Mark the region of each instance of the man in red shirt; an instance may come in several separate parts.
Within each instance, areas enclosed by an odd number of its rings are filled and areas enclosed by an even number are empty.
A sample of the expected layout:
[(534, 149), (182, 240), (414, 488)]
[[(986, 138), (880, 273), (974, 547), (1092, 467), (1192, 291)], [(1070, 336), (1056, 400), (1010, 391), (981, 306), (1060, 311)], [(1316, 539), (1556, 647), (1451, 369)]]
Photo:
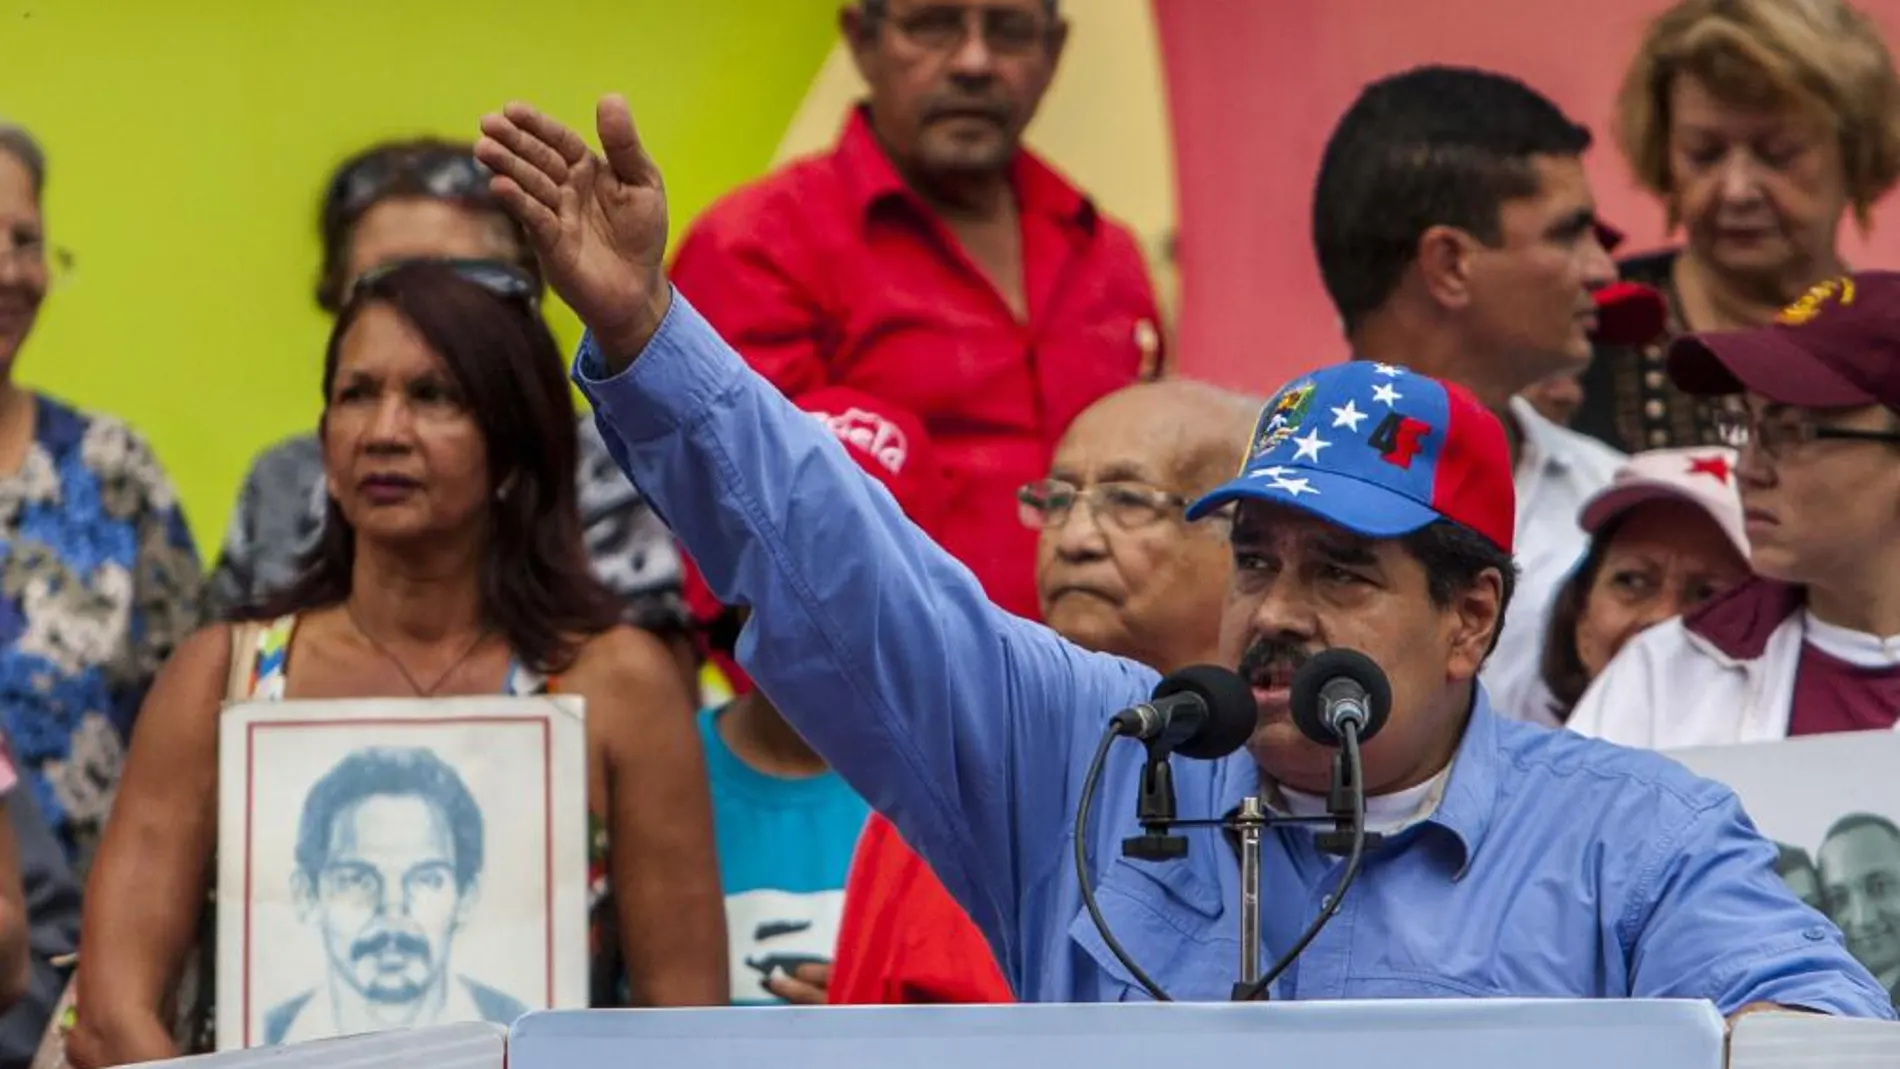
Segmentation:
[(1137, 242), (1019, 141), (1054, 73), (1068, 32), (1055, 0), (862, 0), (841, 11), (841, 30), (870, 89), (869, 102), (854, 108), (832, 153), (800, 161), (730, 194), (704, 213), (683, 238), (670, 273), (676, 285), (750, 363), (789, 397), (827, 385), (852, 387), (915, 412), (924, 420), (949, 483), (947, 506), (927, 531), (976, 574), (993, 601), (1020, 615), (1035, 617), (1034, 534), (1016, 522), (1015, 490), (1046, 472), (1054, 444), (1074, 416), (1098, 397), (1160, 372), (1162, 339), (1155, 299)]

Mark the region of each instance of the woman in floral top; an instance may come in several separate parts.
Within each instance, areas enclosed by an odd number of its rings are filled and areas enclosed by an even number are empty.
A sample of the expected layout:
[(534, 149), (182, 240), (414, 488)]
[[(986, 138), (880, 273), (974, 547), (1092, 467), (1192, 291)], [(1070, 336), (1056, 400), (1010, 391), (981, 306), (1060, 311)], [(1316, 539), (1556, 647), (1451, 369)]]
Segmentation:
[(15, 384), (12, 368), (59, 261), (46, 247), (40, 204), (45, 178), (45, 156), (24, 129), (0, 124), (0, 725), (12, 742), (23, 779), (80, 872), (86, 869), (114, 794), (135, 712), (157, 668), (196, 623), (201, 570), (172, 487), (148, 445), (122, 421), (83, 413)]

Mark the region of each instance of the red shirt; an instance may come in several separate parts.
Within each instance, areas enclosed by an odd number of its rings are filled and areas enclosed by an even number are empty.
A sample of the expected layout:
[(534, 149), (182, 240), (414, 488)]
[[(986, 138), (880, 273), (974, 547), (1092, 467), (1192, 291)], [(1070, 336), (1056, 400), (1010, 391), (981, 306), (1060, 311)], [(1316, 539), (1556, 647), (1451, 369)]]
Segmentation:
[(828, 999), (833, 1004), (1010, 1003), (1015, 999), (984, 937), (921, 858), (911, 851), (885, 817), (874, 814), (867, 823), (848, 877)]
[[(1900, 717), (1900, 665), (1858, 665), (1818, 647), (1812, 637), (1801, 644), (1787, 730), (1789, 737), (1839, 732), (1892, 729)], [(1764, 655), (1769, 638), (1789, 617), (1805, 609), (1806, 595), (1801, 587), (1758, 578), (1741, 585), (1685, 617), (1685, 626), (1736, 660), (1754, 660)]]
[(1020, 151), (1012, 175), (1021, 221), (1027, 321), (1020, 320), (939, 218), (909, 189), (877, 141), (863, 107), (853, 112), (834, 151), (797, 162), (723, 197), (694, 223), (680, 245), (670, 274), (677, 287), (754, 368), (791, 398), (826, 384), (855, 387), (918, 415), (947, 477), (948, 503), (926, 531), (974, 572), (993, 601), (1022, 616), (1039, 616), (1033, 581), (1035, 534), (1018, 522), (1015, 493), (1022, 484), (1045, 477), (1057, 440), (1080, 410), (1112, 391), (1158, 373), (1161, 353), (1158, 312), (1144, 261), (1132, 235), (1097, 212), (1089, 200), (1034, 155)]
[(1892, 729), (1900, 718), (1900, 667), (1856, 665), (1804, 642), (1797, 671), (1788, 735), (1793, 736), (1842, 732)]

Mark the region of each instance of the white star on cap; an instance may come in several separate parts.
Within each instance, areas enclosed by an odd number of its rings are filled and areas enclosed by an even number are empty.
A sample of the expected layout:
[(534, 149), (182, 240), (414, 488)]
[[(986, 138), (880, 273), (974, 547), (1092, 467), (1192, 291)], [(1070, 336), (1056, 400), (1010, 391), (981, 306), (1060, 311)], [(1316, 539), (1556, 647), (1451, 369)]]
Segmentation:
[(1275, 479), (1280, 478), (1291, 469), (1276, 465), (1268, 467), (1252, 469), (1246, 472), (1246, 477), (1253, 478), (1264, 476)]
[(1396, 377), (1403, 374), (1404, 370), (1394, 365), (1383, 363), (1374, 363), (1375, 373), (1387, 377)]
[(1303, 493), (1318, 495), (1319, 491), (1312, 488), (1308, 479), (1304, 478), (1289, 479), (1276, 477), (1271, 488), (1286, 492), (1296, 498)]
[(1375, 387), (1373, 391), (1373, 402), (1384, 403), (1390, 408), (1403, 397), (1389, 384), (1382, 384)]
[(1309, 429), (1308, 435), (1292, 439), (1297, 448), (1293, 460), (1310, 459), (1318, 463), (1320, 451), (1333, 444), (1318, 437), (1317, 428)]
[(1359, 422), (1368, 417), (1368, 413), (1358, 412), (1350, 398), (1346, 405), (1331, 408), (1331, 412), (1335, 418), (1332, 424), (1333, 428), (1345, 427), (1351, 431), (1358, 432)]

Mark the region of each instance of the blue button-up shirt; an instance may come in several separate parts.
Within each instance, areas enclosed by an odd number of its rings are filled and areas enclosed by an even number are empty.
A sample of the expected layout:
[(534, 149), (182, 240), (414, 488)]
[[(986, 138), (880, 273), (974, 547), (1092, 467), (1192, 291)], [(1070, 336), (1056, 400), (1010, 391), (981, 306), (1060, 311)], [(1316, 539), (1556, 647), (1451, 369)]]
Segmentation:
[[(690, 550), (718, 596), (754, 608), (739, 644), (740, 660), (791, 723), (919, 851), (986, 934), (1020, 997), (1036, 1001), (1116, 1001), (1148, 997), (1106, 948), (1084, 911), (1071, 859), (1073, 819), (1085, 770), (1109, 715), (1148, 696), (1158, 676), (1136, 662), (1087, 651), (988, 602), (972, 574), (908, 522), (889, 493), (853, 463), (830, 433), (755, 375), (679, 295), (658, 332), (631, 368), (609, 379), (588, 341), (574, 369), (612, 453)], [(1839, 930), (1788, 892), (1774, 871), (1775, 849), (1756, 832), (1733, 793), (1663, 757), (1497, 718), (1480, 692), (1437, 808), (1372, 854), (1336, 916), (1272, 993), (1282, 999), (1472, 996), (1675, 997), (1712, 1000), (1724, 1014), (1759, 1000), (1859, 1016), (1893, 1016), (1886, 992), (1845, 951)], [(1119, 843), (1133, 832), (1140, 746), (1119, 740), (1111, 753), (1089, 841), (1101, 908), (1113, 931), (1144, 969), (1178, 1000), (1225, 1000), (1238, 973), (1238, 861), (1216, 832), (1193, 832), (1186, 859), (1156, 863), (1123, 858)], [(1283, 825), (1264, 836), (1262, 958), (1270, 962), (1299, 936), (1337, 880), (1342, 859), (1316, 851), (1311, 830)], [(1219, 762), (1174, 761), (1182, 816), (1218, 816), (1263, 787), (1256, 764), (1243, 752)]]

